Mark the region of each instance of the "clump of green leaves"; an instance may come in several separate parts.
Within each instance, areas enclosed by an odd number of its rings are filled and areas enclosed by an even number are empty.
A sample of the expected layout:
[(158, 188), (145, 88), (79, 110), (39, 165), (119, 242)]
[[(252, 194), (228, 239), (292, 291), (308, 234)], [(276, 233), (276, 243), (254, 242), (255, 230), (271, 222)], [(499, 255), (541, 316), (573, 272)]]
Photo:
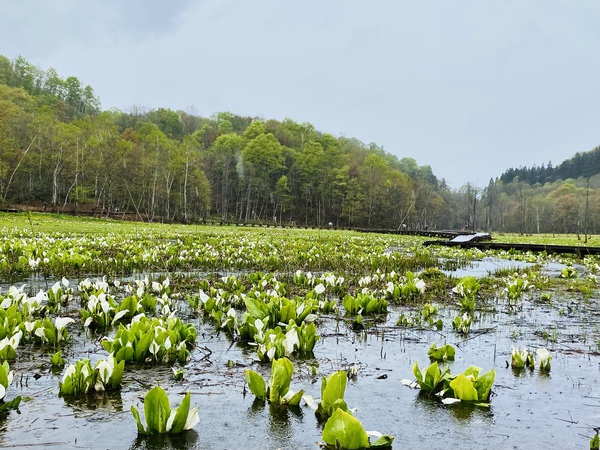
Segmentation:
[(177, 317), (161, 318), (150, 318), (143, 316), (138, 316), (126, 327), (121, 324), (113, 339), (106, 338), (102, 341), (102, 345), (109, 353), (113, 353), (117, 361), (136, 362), (150, 362), (171, 364), (177, 361), (183, 364), (189, 360), (190, 354), (187, 346), (195, 343), (197, 332), (193, 324), (185, 324)]
[(105, 360), (99, 360), (93, 368), (89, 359), (82, 359), (68, 366), (61, 382), (59, 382), (59, 390), (61, 395), (76, 395), (86, 394), (92, 391), (111, 391), (120, 389), (122, 376), (124, 369), (125, 361), (117, 362), (112, 354)]
[(321, 392), (321, 399), (317, 406), (316, 413), (317, 417), (321, 420), (327, 420), (338, 408), (348, 412), (348, 408), (344, 398), (348, 375), (347, 372), (342, 370), (334, 373), (327, 377), (322, 377)]
[(289, 389), (293, 372), (293, 365), (289, 359), (285, 358), (272, 360), (270, 384), (268, 386), (262, 376), (256, 372), (250, 369), (245, 369), (244, 376), (251, 392), (260, 400), (267, 401), (271, 404), (297, 406), (302, 398), (304, 391), (302, 390), (297, 393)]
[(165, 391), (161, 387), (156, 386), (147, 393), (144, 399), (144, 414), (146, 422), (146, 427), (142, 424), (138, 410), (132, 404), (131, 411), (137, 423), (138, 434), (144, 435), (151, 434), (178, 434), (191, 429), (199, 422), (198, 411), (198, 406), (190, 410), (190, 394), (188, 391), (177, 408), (171, 409), (168, 397)]
[(448, 361), (453, 361), (455, 357), (455, 348), (450, 344), (445, 344), (438, 348), (435, 343), (432, 343), (428, 351), (428, 355), (431, 361), (441, 361), (443, 362)]
[(479, 282), (476, 277), (472, 276), (464, 276), (459, 282), (451, 291), (459, 296), (461, 309), (467, 312), (473, 312), (475, 308), (475, 297), (481, 286)]
[(12, 382), (14, 376), (13, 371), (10, 370), (10, 367), (7, 361), (4, 361), (0, 366), (0, 412), (6, 411), (12, 409), (17, 409), (22, 399), (21, 395), (14, 398), (14, 399), (8, 402), (4, 401), (8, 387)]
[(441, 370), (436, 360), (422, 373), (416, 361), (413, 367), (413, 373), (416, 377), (416, 381), (402, 380), (403, 384), (413, 387), (419, 387), (423, 392), (440, 397), (444, 404), (450, 404), (462, 401), (475, 403), (483, 406), (487, 406), (495, 378), (495, 372), (493, 369), (485, 373), (480, 375), (481, 369), (475, 366), (471, 366), (465, 370), (462, 374), (452, 375), (448, 366)]
[(459, 333), (466, 335), (469, 333), (472, 322), (472, 318), (469, 314), (465, 312), (462, 316), (458, 316), (453, 320), (452, 325), (454, 330)]
[(519, 350), (519, 349), (513, 346), (511, 354), (511, 367), (516, 368), (514, 369), (519, 369), (527, 367), (533, 369), (534, 365), (534, 358), (533, 354), (526, 349)]
[(370, 315), (383, 314), (387, 313), (388, 301), (384, 299), (378, 298), (372, 293), (358, 293), (356, 297), (348, 294), (342, 299), (342, 303), (348, 315)]
[(389, 281), (386, 286), (385, 292), (386, 298), (395, 301), (402, 299), (409, 300), (419, 297), (425, 292), (427, 286), (424, 280), (420, 278), (411, 271), (407, 271), (404, 277), (398, 282)]
[(375, 442), (370, 443), (368, 434), (364, 429), (360, 421), (351, 414), (341, 409), (336, 409), (326, 423), (323, 430), (322, 437), (323, 441), (331, 448), (346, 450), (356, 450), (370, 448), (391, 448), (394, 437), (374, 432), (370, 433), (379, 437)]
[(505, 280), (505, 286), (504, 291), (510, 304), (514, 304), (518, 300), (519, 300), (526, 291), (531, 289), (535, 286), (529, 282), (527, 273), (524, 273), (520, 276), (517, 274), (511, 277), (507, 277)]

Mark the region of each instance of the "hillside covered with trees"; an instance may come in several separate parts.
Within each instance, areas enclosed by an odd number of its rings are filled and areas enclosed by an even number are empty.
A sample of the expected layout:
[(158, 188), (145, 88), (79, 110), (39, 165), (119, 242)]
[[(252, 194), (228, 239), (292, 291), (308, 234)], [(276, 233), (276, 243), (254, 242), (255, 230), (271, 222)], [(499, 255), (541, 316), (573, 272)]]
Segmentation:
[(203, 219), (307, 225), (322, 225), (330, 221), (339, 227), (399, 228), (402, 223), (413, 229), (485, 229), (490, 231), (561, 232), (600, 232), (600, 201), (597, 175), (582, 173), (563, 181), (557, 172), (541, 181), (530, 182), (526, 177), (504, 175), (483, 188), (467, 184), (454, 192), (435, 176), (429, 166), (421, 166), (409, 155), (399, 158), (374, 144), (365, 144), (355, 139), (335, 136), (315, 129), (310, 123), (239, 116), (225, 111), (206, 118), (190, 112), (133, 107), (127, 112), (102, 109), (93, 89), (72, 76), (62, 79), (54, 69), (41, 70), (21, 57), (11, 60), (0, 55), (0, 201), (4, 208), (37, 204), (53, 211), (129, 211), (146, 220), (193, 222)]

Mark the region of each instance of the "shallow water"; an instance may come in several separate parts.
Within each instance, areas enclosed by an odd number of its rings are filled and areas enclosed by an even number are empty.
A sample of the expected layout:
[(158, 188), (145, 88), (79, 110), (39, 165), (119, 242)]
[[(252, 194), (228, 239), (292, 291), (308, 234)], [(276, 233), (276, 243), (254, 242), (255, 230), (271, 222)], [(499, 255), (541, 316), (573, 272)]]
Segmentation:
[[(348, 324), (332, 317), (321, 320), (318, 327), (321, 335), (312, 360), (294, 360), (295, 370), (291, 389), (303, 389), (317, 399), (320, 395), (320, 377), (341, 369), (358, 368), (357, 378), (348, 382), (346, 400), (366, 429), (395, 435), (394, 448), (486, 449), (493, 448), (586, 448), (600, 419), (600, 359), (596, 351), (600, 336), (597, 324), (599, 314), (594, 301), (581, 301), (566, 314), (556, 312), (577, 300), (571, 299), (555, 300), (553, 306), (524, 302), (521, 310), (513, 311), (499, 300), (496, 311), (483, 314), (467, 337), (462, 337), (447, 327), (457, 312), (443, 307), (445, 329), (441, 331), (405, 329), (393, 325), (403, 308), (392, 308), (387, 321), (357, 332)], [(11, 448), (210, 449), (317, 449), (321, 440), (321, 428), (309, 407), (281, 409), (255, 401), (245, 387), (243, 371), (248, 366), (268, 377), (270, 366), (256, 363), (252, 348), (232, 342), (210, 324), (188, 317), (199, 329), (197, 346), (185, 368), (185, 380), (173, 382), (169, 367), (130, 368), (126, 370), (122, 391), (116, 394), (91, 396), (82, 400), (68, 401), (58, 396), (58, 383), (62, 375), (51, 371), (45, 356), (30, 351), (13, 365), (16, 374), (6, 399), (21, 395), (33, 398), (20, 406), (21, 414), (12, 412), (0, 422), (0, 447)], [(452, 373), (459, 373), (471, 365), (497, 370), (490, 407), (445, 406), (399, 383), (402, 378), (413, 378), (412, 366), (416, 360), (422, 368), (428, 365), (427, 350), (432, 342), (454, 344), (457, 349), (456, 361), (450, 363)], [(166, 389), (172, 405), (178, 404), (184, 392), (191, 391), (193, 405), (199, 406), (200, 422), (193, 431), (180, 437), (139, 439), (130, 406), (143, 410), (141, 398), (149, 387), (157, 384)], [(514, 372), (508, 365), (512, 345), (548, 348), (553, 355), (551, 372), (547, 377), (537, 370)], [(66, 356), (71, 360), (87, 357), (93, 360), (107, 356), (97, 339), (74, 327), (74, 341)], [(311, 376), (310, 364), (318, 364), (319, 377)]]

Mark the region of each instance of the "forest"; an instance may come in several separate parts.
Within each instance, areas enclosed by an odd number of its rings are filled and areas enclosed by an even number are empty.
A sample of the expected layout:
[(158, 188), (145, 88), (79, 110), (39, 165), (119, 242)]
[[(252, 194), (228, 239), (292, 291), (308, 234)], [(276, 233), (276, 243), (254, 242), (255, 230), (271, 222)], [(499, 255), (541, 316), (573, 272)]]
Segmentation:
[(468, 183), (458, 189), (451, 189), (425, 165), (421, 165), (410, 155), (398, 157), (383, 150), (379, 145), (316, 130), (311, 123), (240, 116), (228, 111), (202, 118), (193, 111), (176, 111), (166, 108), (152, 109), (134, 105), (127, 111), (103, 109), (93, 89), (73, 76), (62, 78), (55, 69), (42, 70), (21, 56), (12, 60), (0, 54), (0, 209), (32, 207), (61, 212), (129, 212), (141, 220), (190, 223), (207, 220), (321, 227), (331, 221), (336, 227), (398, 229), (404, 224), (411, 229), (460, 229), (528, 233), (600, 233), (600, 148), (581, 153), (557, 166), (510, 169), (484, 187)]

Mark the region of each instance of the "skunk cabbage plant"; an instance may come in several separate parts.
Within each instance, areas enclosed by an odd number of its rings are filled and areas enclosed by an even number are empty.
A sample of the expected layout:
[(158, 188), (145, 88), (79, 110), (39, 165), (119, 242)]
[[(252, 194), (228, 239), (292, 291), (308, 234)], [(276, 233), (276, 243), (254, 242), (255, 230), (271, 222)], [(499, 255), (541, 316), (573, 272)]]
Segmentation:
[(327, 377), (322, 377), (321, 394), (321, 400), (317, 407), (316, 414), (319, 419), (324, 420), (329, 418), (335, 410), (340, 409), (347, 412), (348, 408), (344, 398), (345, 390), (348, 376), (346, 371), (338, 371)]
[(257, 373), (249, 369), (245, 370), (244, 375), (250, 390), (257, 398), (263, 401), (267, 400), (273, 404), (297, 406), (302, 398), (304, 391), (295, 392), (289, 389), (294, 366), (288, 358), (280, 358), (272, 361), (270, 386), (267, 386), (265, 380)]
[(166, 393), (161, 387), (158, 386), (151, 389), (146, 395), (144, 399), (144, 414), (146, 422), (146, 427), (142, 424), (138, 410), (132, 404), (131, 411), (137, 423), (138, 433), (143, 435), (150, 434), (177, 434), (191, 429), (199, 422), (198, 411), (198, 406), (190, 410), (190, 392), (186, 393), (182, 401), (177, 408), (171, 409), (168, 397)]
[[(394, 437), (387, 435), (382, 435), (377, 432), (366, 432), (359, 420), (347, 412), (340, 409), (336, 409), (328, 420), (324, 427), (322, 435), (322, 439), (328, 446), (336, 449), (351, 450), (356, 450), (370, 448), (391, 448)], [(370, 443), (369, 438), (370, 434), (379, 437), (375, 442)]]

